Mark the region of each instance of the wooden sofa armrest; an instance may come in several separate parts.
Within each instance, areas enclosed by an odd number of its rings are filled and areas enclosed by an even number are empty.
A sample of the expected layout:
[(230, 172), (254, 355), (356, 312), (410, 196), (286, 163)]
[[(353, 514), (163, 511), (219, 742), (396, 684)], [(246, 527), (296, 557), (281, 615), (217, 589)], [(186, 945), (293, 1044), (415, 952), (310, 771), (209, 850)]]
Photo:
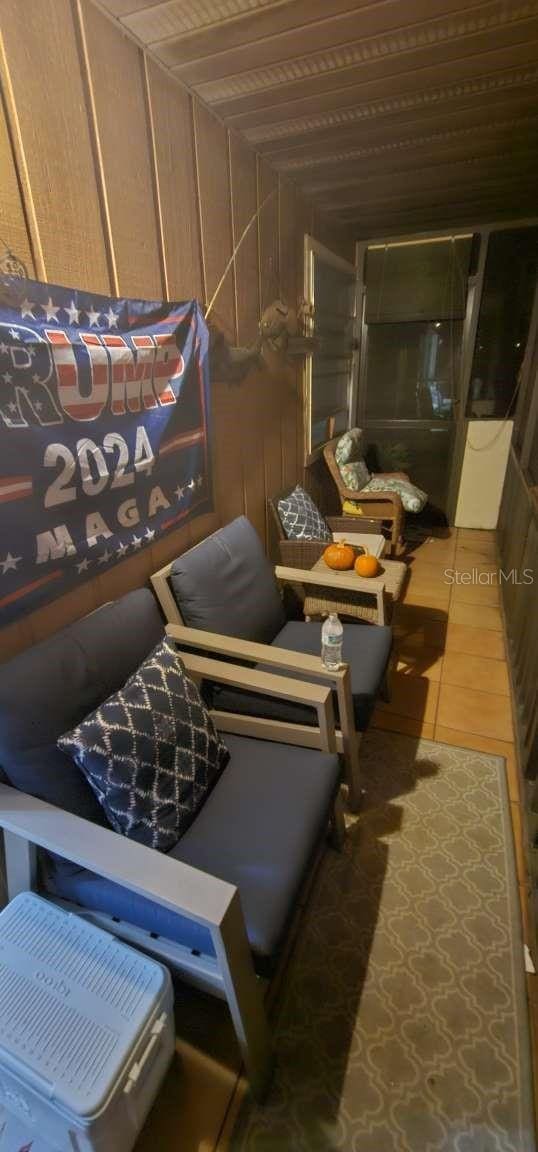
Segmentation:
[[(191, 674), (217, 682), (308, 705), (316, 709), (320, 736), (320, 745), (323, 750), (333, 752), (337, 749), (332, 691), (330, 687), (290, 678), (189, 653), (181, 652), (181, 658), (186, 668)], [(251, 717), (251, 735), (271, 739), (271, 721), (260, 726), (255, 717)], [(290, 725), (288, 743), (303, 744), (301, 728)], [(237, 731), (245, 735), (244, 719), (238, 715)], [(233, 719), (226, 724), (226, 731), (234, 732)], [(275, 732), (280, 731), (275, 723)]]
[(22, 840), (68, 860), (188, 918), (212, 928), (220, 925), (225, 917), (236, 891), (234, 886), (132, 840), (6, 785), (0, 785), (0, 827)]
[(296, 671), (324, 679), (331, 683), (346, 678), (347, 664), (336, 670), (328, 670), (319, 657), (276, 647), (272, 645), (241, 639), (223, 634), (210, 632), (175, 624), (167, 624), (165, 633), (178, 644), (199, 649), (204, 649), (221, 657), (225, 656), (240, 660), (270, 665), (290, 671)]
[(266, 1090), (271, 1071), (272, 1055), (267, 1021), (254, 968), (238, 890), (236, 886), (120, 835), (5, 785), (0, 785), (0, 828), (4, 829), (10, 898), (34, 885), (36, 846), (56, 854), (207, 928), (211, 935), (222, 992), (228, 1004), (247, 1071), (254, 1092), (260, 1099)]

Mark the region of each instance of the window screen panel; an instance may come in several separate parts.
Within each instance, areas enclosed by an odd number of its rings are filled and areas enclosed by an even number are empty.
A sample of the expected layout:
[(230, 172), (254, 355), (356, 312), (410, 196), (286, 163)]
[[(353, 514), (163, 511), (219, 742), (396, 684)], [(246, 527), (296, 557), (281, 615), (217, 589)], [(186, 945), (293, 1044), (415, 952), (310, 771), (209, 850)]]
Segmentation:
[(452, 416), (453, 402), (460, 370), (463, 322), (454, 320), (385, 324), (373, 324), (368, 327), (366, 409), (368, 419), (448, 419)]
[(472, 236), (426, 242), (368, 247), (366, 259), (366, 323), (385, 322), (418, 321), (422, 319), (463, 319), (465, 312)]

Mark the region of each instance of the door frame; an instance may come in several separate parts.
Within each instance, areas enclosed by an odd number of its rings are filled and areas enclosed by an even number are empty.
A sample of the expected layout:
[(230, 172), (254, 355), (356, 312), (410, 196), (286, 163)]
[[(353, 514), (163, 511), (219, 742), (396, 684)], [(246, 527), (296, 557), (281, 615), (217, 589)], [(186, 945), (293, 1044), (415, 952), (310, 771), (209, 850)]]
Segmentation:
[(367, 348), (365, 258), (367, 249), (389, 245), (426, 244), (436, 240), (443, 241), (450, 237), (480, 236), (477, 271), (469, 277), (463, 327), (461, 365), (459, 375), (454, 382), (453, 417), (446, 423), (430, 419), (374, 420), (367, 422), (368, 429), (388, 429), (429, 430), (440, 433), (444, 427), (454, 435), (454, 443), (447, 485), (447, 521), (453, 523), (459, 489), (467, 429), (465, 411), (471, 378), (472, 360), (478, 324), (478, 316), (484, 278), (488, 236), (491, 228), (445, 228), (433, 232), (409, 234), (400, 236), (373, 237), (356, 243), (357, 279), (362, 302), (361, 311), (361, 327), (356, 416), (357, 422), (362, 428), (366, 423), (366, 372)]
[[(446, 511), (448, 522), (453, 523), (456, 509), (469, 422), (466, 413), (483, 286), (490, 233), (522, 227), (531, 227), (538, 224), (538, 217), (527, 218), (456, 228), (381, 237), (373, 237), (356, 241), (356, 251), (355, 255), (361, 306), (359, 366), (355, 420), (361, 427), (366, 421), (366, 372), (368, 329), (365, 319), (366, 291), (365, 276), (365, 257), (368, 247), (425, 243), (452, 237), (479, 235), (480, 243), (476, 272), (468, 277), (466, 308), (463, 330), (461, 364), (459, 379), (456, 383), (454, 401), (455, 413), (449, 425), (453, 428), (454, 440), (451, 466), (447, 487), (447, 506)], [(374, 421), (368, 422), (368, 427), (429, 429), (435, 423), (430, 420)], [(442, 428), (439, 421), (434, 430)]]
[[(354, 348), (352, 354), (351, 374), (348, 395), (348, 421), (350, 427), (357, 403), (359, 368), (359, 328), (360, 324), (359, 307), (358, 272), (356, 266), (326, 247), (309, 233), (304, 234), (304, 289), (305, 311), (305, 333), (309, 336), (315, 335), (315, 292), (314, 257), (318, 256), (322, 261), (350, 275), (355, 280), (355, 306), (353, 330)], [(324, 443), (312, 447), (311, 436), (312, 367), (313, 352), (305, 357), (303, 373), (304, 451), (304, 466), (307, 467), (322, 455)]]

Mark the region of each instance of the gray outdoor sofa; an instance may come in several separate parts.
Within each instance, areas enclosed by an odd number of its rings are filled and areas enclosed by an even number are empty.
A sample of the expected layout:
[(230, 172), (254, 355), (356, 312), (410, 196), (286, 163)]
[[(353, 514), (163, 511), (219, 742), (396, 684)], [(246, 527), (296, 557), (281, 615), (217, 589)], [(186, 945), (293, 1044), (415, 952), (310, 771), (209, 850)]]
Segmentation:
[(302, 729), (288, 725), (285, 744), (279, 729), (274, 743), (266, 720), (260, 730), (255, 717), (231, 717), (219, 727), (230, 753), (230, 761), (187, 831), (167, 855), (113, 832), (83, 773), (57, 746), (57, 739), (124, 684), (163, 636), (163, 624), (154, 595), (143, 588), (101, 608), (0, 666), (0, 765), (5, 783), (0, 784), (0, 825), (4, 830), (9, 897), (29, 887), (66, 904), (127, 940), (158, 955), (194, 985), (227, 1000), (252, 1087), (259, 1096), (267, 1086), (271, 1065), (271, 1050), (260, 978), (275, 970), (300, 901), (300, 894), (323, 850), (328, 828), (340, 844), (343, 829), (331, 688), (182, 652), (182, 659), (192, 678), (224, 684), (229, 690), (254, 686), (259, 698), (275, 698), (313, 709), (317, 715), (316, 747), (303, 745)]

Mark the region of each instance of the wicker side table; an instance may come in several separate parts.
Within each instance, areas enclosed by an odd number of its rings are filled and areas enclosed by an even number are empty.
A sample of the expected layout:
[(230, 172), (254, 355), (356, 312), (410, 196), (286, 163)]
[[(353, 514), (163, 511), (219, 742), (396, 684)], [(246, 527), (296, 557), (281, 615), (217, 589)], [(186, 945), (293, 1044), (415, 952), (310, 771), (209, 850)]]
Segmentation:
[[(340, 616), (352, 619), (360, 619), (373, 624), (378, 622), (377, 607), (374, 598), (362, 591), (352, 592), (343, 589), (341, 593), (335, 590), (309, 585), (306, 591), (303, 609), (305, 618), (327, 615), (331, 612), (337, 612)], [(407, 573), (407, 566), (404, 562), (381, 559), (379, 576), (385, 583), (385, 602), (387, 621), (391, 616), (394, 605), (401, 596)], [(312, 571), (328, 572), (328, 567), (321, 557), (312, 567)], [(342, 576), (353, 577), (353, 571), (342, 572)], [(338, 572), (332, 571), (332, 575), (338, 576)]]

